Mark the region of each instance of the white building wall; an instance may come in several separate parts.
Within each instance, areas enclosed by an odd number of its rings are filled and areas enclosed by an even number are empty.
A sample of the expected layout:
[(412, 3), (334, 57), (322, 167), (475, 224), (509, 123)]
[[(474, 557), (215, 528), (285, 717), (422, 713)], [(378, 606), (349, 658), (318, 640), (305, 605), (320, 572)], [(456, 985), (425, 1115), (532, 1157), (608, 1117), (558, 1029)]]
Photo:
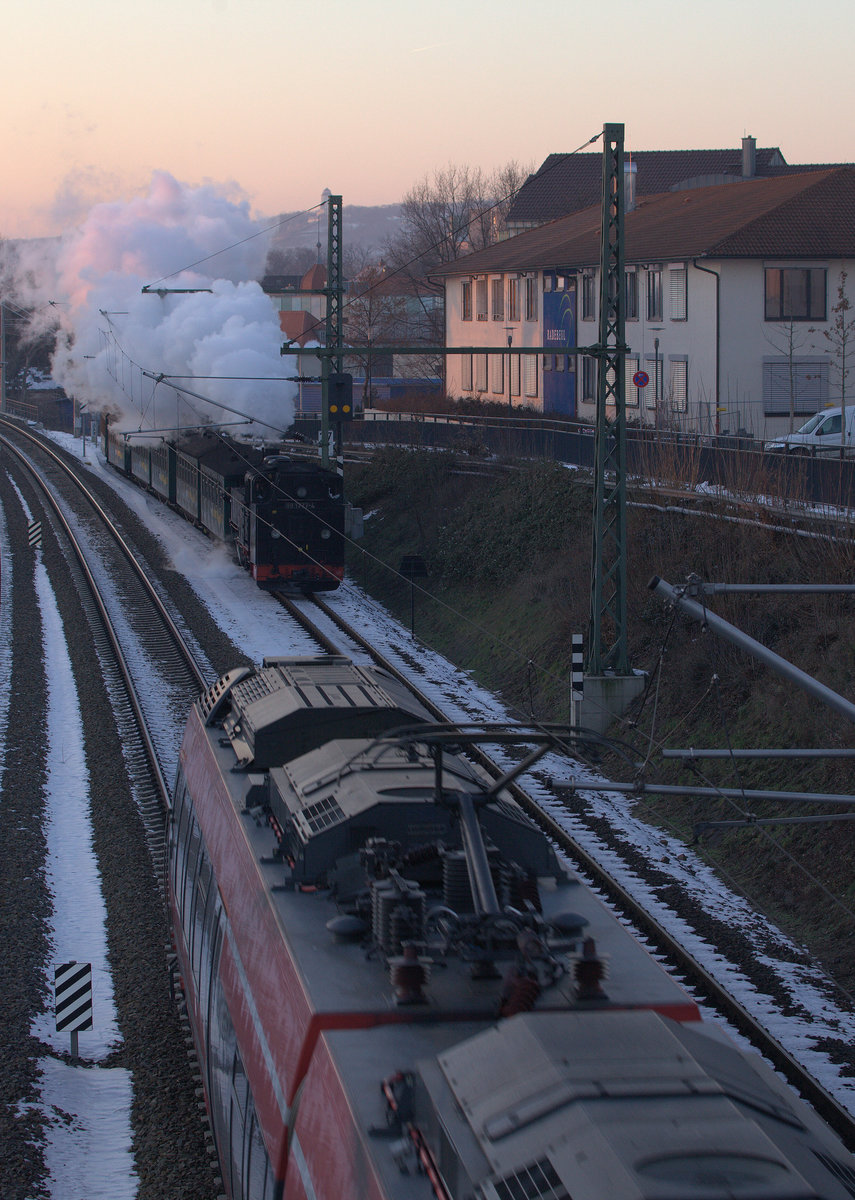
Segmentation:
[[(833, 346), (825, 337), (823, 331), (832, 329), (836, 315), (832, 310), (837, 303), (841, 271), (848, 275), (847, 292), (851, 300), (855, 300), (855, 264), (847, 260), (797, 260), (782, 258), (722, 262), (721, 334), (722, 356), (720, 396), (721, 426), (736, 431), (737, 425), (763, 441), (790, 431), (790, 415), (771, 415), (764, 400), (764, 361), (778, 360), (783, 366), (788, 360), (790, 322), (765, 321), (765, 271), (767, 267), (821, 268), (826, 272), (826, 321), (812, 319), (793, 321), (792, 326), (792, 357), (804, 363), (804, 369), (816, 382), (823, 371), (827, 380), (825, 404), (832, 406), (840, 403), (840, 363)], [(824, 405), (811, 402), (793, 419), (797, 428), (809, 414)], [(855, 389), (849, 381), (847, 402), (855, 402)], [(854, 336), (849, 352), (855, 351)]]
[[(789, 415), (770, 415), (764, 402), (764, 361), (784, 358), (783, 323), (765, 321), (765, 267), (818, 267), (826, 270), (826, 321), (812, 320), (794, 322), (795, 356), (823, 365), (828, 377), (828, 405), (840, 404), (840, 362), (822, 332), (833, 327), (841, 270), (848, 274), (847, 291), (855, 306), (855, 262), (838, 260), (810, 261), (773, 258), (762, 260), (734, 259), (686, 261), (686, 319), (675, 319), (670, 308), (669, 270), (678, 263), (636, 264), (638, 279), (638, 318), (625, 322), (628, 352), (627, 395), (639, 401), (626, 407), (628, 420), (707, 436), (746, 433), (762, 441), (789, 430)], [(491, 307), (491, 276), (487, 276), (488, 319), (477, 320), (474, 276), (472, 280), (473, 320), (462, 321), (460, 277), (449, 279), (446, 288), (446, 337), (448, 346), (507, 347), (507, 328), (513, 327), (513, 348), (543, 345), (541, 273), (537, 273), (538, 320), (524, 321), (524, 279), (520, 279), (521, 321), (493, 320)], [(486, 401), (504, 398), (491, 392), (492, 370), (488, 361), (485, 392), (476, 389), (478, 371), (473, 363), (471, 390), (463, 387), (464, 362), (459, 354), (447, 356), (447, 391), (450, 396), (479, 396)], [(647, 272), (658, 267), (662, 273), (662, 318), (650, 319), (647, 309)], [(686, 362), (687, 400), (685, 412), (675, 408), (671, 388), (671, 365), (679, 360)], [(577, 292), (577, 344), (596, 344), (598, 333), (598, 307), (593, 320), (582, 320), (581, 288)], [(595, 403), (582, 398), (583, 371), (580, 359), (577, 371), (579, 419), (595, 422)], [(633, 396), (630, 381), (635, 364), (651, 377), (647, 388)], [(542, 408), (542, 364), (538, 355), (537, 399), (514, 396), (514, 402)], [(662, 382), (659, 404), (655, 404), (654, 351), (657, 337)], [(846, 402), (855, 404), (855, 370), (846, 383)], [(848, 353), (855, 365), (855, 326)], [(508, 375), (505, 367), (503, 396), (507, 397)], [(717, 304), (715, 273), (720, 279)]]
[[(508, 331), (512, 332), (512, 346), (515, 350), (542, 345), (542, 281), (538, 272), (528, 272), (528, 277), (533, 278), (538, 300), (536, 321), (525, 320), (525, 279), (522, 272), (476, 276), (451, 277), (446, 281), (445, 300), (446, 347), (483, 347), (488, 356), (487, 370), (480, 375), (486, 379), (486, 391), (476, 387), (479, 373), (474, 362), (471, 370), (472, 388), (463, 387), (467, 371), (463, 356), (449, 353), (446, 357), (446, 392), (451, 398), (476, 397), (486, 401), (502, 402), (508, 400)], [(507, 281), (511, 274), (518, 278), (519, 300), (519, 320), (513, 321), (509, 315)], [(526, 404), (530, 407), (542, 407), (542, 392), (541, 365), (538, 359), (537, 397), (526, 397), (524, 386), (520, 386), (521, 395), (512, 395), (514, 405)], [(477, 313), (476, 288), (478, 278), (487, 280), (487, 320), (479, 320)], [(501, 318), (493, 318), (493, 280), (501, 280), (504, 300), (504, 312)], [(471, 280), (472, 296), (472, 320), (463, 320), (462, 283), (464, 279)], [(504, 360), (501, 373), (502, 391), (494, 391), (492, 384), (499, 376), (492, 359), (500, 353)]]
[[(638, 292), (638, 318), (626, 320), (625, 333), (628, 348), (626, 377), (627, 389), (627, 419), (660, 428), (707, 434), (715, 432), (715, 329), (716, 283), (714, 276), (694, 267), (692, 262), (663, 262), (654, 264), (626, 264), (636, 269)], [(686, 295), (685, 318), (672, 316), (669, 272), (680, 269), (686, 270)], [(648, 316), (648, 272), (661, 271), (662, 289), (662, 319)], [(686, 393), (684, 408), (672, 392), (672, 363), (685, 363)], [(598, 319), (578, 321), (578, 340), (581, 345), (596, 343), (598, 333)], [(578, 409), (580, 417), (591, 422), (595, 421), (595, 403), (580, 398)], [(649, 384), (636, 392), (630, 381), (636, 367), (649, 375)], [(657, 352), (657, 338), (661, 386), (657, 398), (655, 361)]]

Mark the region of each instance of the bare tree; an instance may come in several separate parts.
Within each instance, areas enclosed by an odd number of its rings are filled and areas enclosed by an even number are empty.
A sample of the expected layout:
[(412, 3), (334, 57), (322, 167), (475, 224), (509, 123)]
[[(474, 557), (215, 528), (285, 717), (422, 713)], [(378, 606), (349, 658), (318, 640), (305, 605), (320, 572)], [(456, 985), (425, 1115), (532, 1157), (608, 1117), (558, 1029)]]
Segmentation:
[(767, 327), (764, 336), (768, 343), (786, 360), (789, 404), (789, 433), (794, 432), (796, 394), (796, 353), (804, 345), (806, 334), (793, 318), (788, 318)]
[(850, 316), (852, 306), (846, 291), (847, 272), (843, 269), (838, 277), (837, 302), (830, 308), (831, 318), (830, 323), (821, 330), (810, 328), (811, 333), (821, 332), (829, 347), (839, 388), (841, 411), (841, 435), (840, 454), (841, 460), (845, 454), (847, 422), (845, 409), (846, 405), (846, 382), (850, 368), (848, 361), (852, 353), (852, 341), (855, 336), (855, 316)]
[(54, 311), (44, 304), (34, 305), (32, 301), (36, 291), (36, 283), (32, 271), (21, 262), (17, 247), (4, 239), (0, 239), (0, 331), (2, 335), (3, 383), (6, 398), (25, 399), (28, 387), (38, 378), (46, 379), (50, 376), (51, 358), (56, 346), (58, 326)]
[(348, 296), (344, 311), (346, 337), (348, 344), (365, 348), (355, 353), (348, 351), (348, 357), (359, 365), (364, 375), (363, 404), (367, 406), (372, 399), (372, 382), (376, 368), (377, 356), (407, 334), (406, 300), (399, 287), (389, 285), (386, 271), (382, 264), (365, 267), (349, 285)]
[(401, 231), (386, 245), (384, 257), (389, 269), (410, 283), (413, 296), (421, 299), (427, 341), (440, 346), (444, 337), (443, 287), (431, 279), (432, 273), (439, 265), (457, 260), (500, 239), (505, 234), (507, 213), (515, 194), (532, 169), (512, 162), (490, 174), (486, 174), (479, 168), (451, 165), (425, 177), (406, 194), (401, 204)]
[(292, 276), (303, 276), (317, 261), (317, 251), (309, 247), (300, 247), (286, 249), (274, 248), (268, 251), (265, 267), (265, 275)]

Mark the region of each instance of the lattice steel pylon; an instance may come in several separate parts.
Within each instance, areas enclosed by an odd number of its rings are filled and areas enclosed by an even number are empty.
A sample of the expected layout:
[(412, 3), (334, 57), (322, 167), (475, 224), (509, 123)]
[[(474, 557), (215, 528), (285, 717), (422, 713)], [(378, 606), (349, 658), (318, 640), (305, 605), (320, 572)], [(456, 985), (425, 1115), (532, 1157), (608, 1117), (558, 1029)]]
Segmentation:
[(342, 196), (329, 195), (328, 200), (328, 232), (326, 302), (326, 346), (328, 350), (336, 349), (339, 353), (332, 359), (334, 371), (341, 373), (343, 360), (343, 296), (344, 288), (343, 279), (342, 224), (343, 203)]
[(321, 460), (325, 467), (329, 461), (329, 376), (331, 371), (340, 374), (343, 368), (343, 299), (344, 291), (343, 272), (342, 227), (343, 201), (340, 195), (329, 195), (327, 199), (328, 213), (327, 280), (324, 292), (326, 301), (325, 348), (327, 352), (321, 358), (321, 384), (322, 392), (321, 415)]
[(624, 177), (624, 125), (605, 124), (603, 134), (603, 193), (601, 238), (597, 408), (593, 522), (592, 583), (586, 673), (628, 675), (626, 576), (626, 528), (625, 299), (624, 227), (625, 204)]

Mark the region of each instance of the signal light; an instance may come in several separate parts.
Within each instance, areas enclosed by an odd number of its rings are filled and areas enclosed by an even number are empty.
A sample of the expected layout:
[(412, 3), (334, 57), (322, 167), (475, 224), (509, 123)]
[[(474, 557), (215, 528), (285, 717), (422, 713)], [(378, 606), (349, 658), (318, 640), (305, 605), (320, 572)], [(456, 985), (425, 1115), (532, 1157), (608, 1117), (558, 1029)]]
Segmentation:
[(330, 418), (337, 420), (346, 419), (352, 415), (352, 375), (348, 373), (333, 373), (328, 376), (327, 399), (327, 411)]

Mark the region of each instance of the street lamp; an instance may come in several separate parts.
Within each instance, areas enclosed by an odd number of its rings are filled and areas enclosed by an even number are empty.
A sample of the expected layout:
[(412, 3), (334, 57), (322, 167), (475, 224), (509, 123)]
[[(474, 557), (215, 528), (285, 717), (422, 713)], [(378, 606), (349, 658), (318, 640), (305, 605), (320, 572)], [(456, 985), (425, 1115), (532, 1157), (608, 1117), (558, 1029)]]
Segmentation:
[[(659, 412), (661, 397), (659, 362), (659, 339), (657, 335), (654, 339), (654, 424), (657, 429), (659, 426)], [(661, 327), (650, 327), (652, 331), (661, 332)]]
[(512, 407), (511, 374), (512, 356), (510, 352), (512, 346), (514, 330), (512, 326), (506, 326), (505, 329), (509, 351), (508, 360), (508, 416), (512, 417)]

